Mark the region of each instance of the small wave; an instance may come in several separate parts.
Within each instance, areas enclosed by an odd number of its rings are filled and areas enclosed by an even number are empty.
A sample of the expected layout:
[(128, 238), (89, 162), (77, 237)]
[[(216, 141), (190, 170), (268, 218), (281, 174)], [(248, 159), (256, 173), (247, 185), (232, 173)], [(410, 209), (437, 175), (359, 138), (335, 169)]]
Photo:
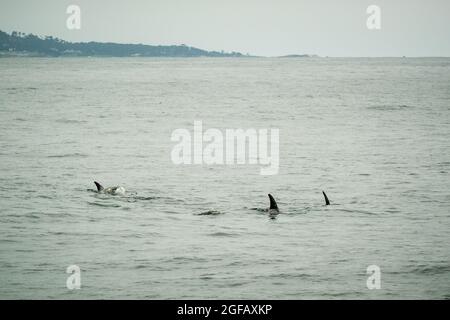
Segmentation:
[(238, 261), (229, 261), (231, 262), (226, 265), (228, 267), (239, 267), (251, 265), (252, 263), (244, 261), (240, 261), (236, 260)]
[(204, 263), (208, 261), (207, 259), (200, 257), (190, 257), (182, 256), (179, 256), (175, 257), (165, 260), (164, 263), (170, 263), (183, 264), (187, 262), (191, 262)]
[(133, 196), (132, 199), (133, 199), (141, 201), (146, 201), (158, 199), (161, 197), (149, 196), (146, 197), (142, 196)]
[(323, 297), (328, 298), (341, 298), (345, 297), (352, 296), (355, 294), (359, 294), (358, 293), (346, 292), (334, 292), (336, 293), (328, 292), (324, 292), (323, 294), (322, 292)]
[(249, 283), (248, 281), (244, 282), (232, 282), (225, 285), (223, 286), (226, 287), (238, 287), (243, 286)]
[(107, 203), (109, 204), (104, 203), (94, 202), (88, 202), (90, 201), (86, 202), (90, 205), (104, 207), (111, 207), (116, 208), (121, 207), (121, 206), (117, 204)]
[(121, 201), (125, 201), (129, 203), (135, 203), (139, 201), (150, 201), (154, 200), (159, 199), (159, 197), (155, 197), (147, 196), (149, 197), (139, 196), (135, 196), (132, 192), (130, 196), (130, 194), (120, 195), (106, 195), (108, 196), (112, 196), (116, 198), (116, 199), (120, 199)]
[(368, 211), (360, 210), (341, 209), (339, 209), (339, 211), (351, 213), (358, 213), (370, 215), (377, 215), (378, 213)]
[(0, 239), (0, 243), (13, 243), (18, 242), (17, 240), (9, 239)]
[(48, 199), (54, 199), (54, 196), (44, 195), (38, 195), (37, 198)]
[(216, 232), (208, 234), (208, 236), (219, 237), (232, 237), (236, 236), (236, 234), (223, 232)]
[(87, 154), (79, 153), (71, 153), (73, 154), (69, 154), (53, 155), (46, 156), (49, 158), (74, 158), (72, 157), (83, 158), (88, 157), (88, 155)]
[(27, 214), (28, 219), (29, 218), (36, 219), (40, 219), (40, 216), (39, 215), (34, 213), (29, 213), (31, 214)]
[(413, 106), (403, 105), (382, 105), (378, 106), (370, 106), (366, 108), (370, 110), (385, 111), (395, 111), (409, 109), (415, 108)]
[(267, 208), (258, 208), (254, 207), (256, 208), (250, 208), (249, 210), (261, 212), (267, 212), (270, 210)]
[[(268, 277), (281, 279), (285, 280), (302, 279), (313, 279), (317, 278), (317, 276), (312, 274), (309, 274), (301, 272), (292, 273), (288, 273), (284, 272), (286, 273), (274, 273), (270, 275)], [(266, 278), (266, 276), (260, 275), (259, 276), (255, 276), (256, 279)]]
[(22, 90), (26, 91), (29, 90), (27, 91), (37, 90), (37, 88), (35, 87), (8, 87), (10, 88), (5, 88), (6, 91), (13, 91)]
[(421, 274), (428, 274), (433, 275), (446, 274), (450, 272), (450, 265), (446, 264), (447, 265), (423, 265), (416, 267), (411, 270), (411, 272)]
[(276, 276), (282, 279), (300, 279), (315, 278), (316, 276), (310, 274), (302, 273), (281, 273)]
[(57, 119), (56, 121), (57, 123), (72, 124), (76, 124), (87, 123), (87, 121), (83, 120), (66, 119)]
[(224, 214), (224, 212), (213, 210), (207, 210), (209, 211), (202, 212), (196, 215), (201, 215), (199, 216), (206, 215), (219, 215)]

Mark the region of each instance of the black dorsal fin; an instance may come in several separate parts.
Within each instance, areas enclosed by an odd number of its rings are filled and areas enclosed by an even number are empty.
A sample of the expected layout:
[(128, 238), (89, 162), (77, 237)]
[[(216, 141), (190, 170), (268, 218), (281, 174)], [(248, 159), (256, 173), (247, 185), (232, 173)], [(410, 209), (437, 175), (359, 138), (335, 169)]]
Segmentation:
[(330, 202), (325, 192), (323, 190), (322, 192), (323, 194), (325, 199), (325, 203), (326, 205), (330, 205)]
[(273, 209), (278, 210), (278, 208), (277, 204), (275, 200), (271, 194), (268, 194), (268, 196), (270, 200), (270, 208), (268, 209)]
[(104, 190), (104, 187), (99, 183), (95, 181), (94, 182), (95, 186), (96, 185), (98, 193), (99, 192), (101, 191)]

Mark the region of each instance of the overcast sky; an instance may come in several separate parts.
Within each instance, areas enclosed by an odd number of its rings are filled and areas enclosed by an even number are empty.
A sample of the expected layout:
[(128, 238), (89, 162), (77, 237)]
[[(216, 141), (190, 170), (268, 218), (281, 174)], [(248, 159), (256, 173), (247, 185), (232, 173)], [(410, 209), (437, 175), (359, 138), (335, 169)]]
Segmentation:
[[(71, 41), (104, 41), (124, 43), (163, 44), (185, 44), (209, 50), (237, 51), (257, 55), (273, 56), (291, 54), (317, 54), (323, 56), (450, 56), (450, 0), (255, 0), (49, 0), (0, 0), (0, 30), (10, 32), (14, 30), (41, 35), (50, 35)], [(71, 4), (77, 4), (81, 9), (81, 30), (69, 30), (66, 26), (67, 15), (66, 8)], [(366, 24), (367, 17), (366, 8), (373, 3), (381, 8), (381, 30), (368, 30)]]

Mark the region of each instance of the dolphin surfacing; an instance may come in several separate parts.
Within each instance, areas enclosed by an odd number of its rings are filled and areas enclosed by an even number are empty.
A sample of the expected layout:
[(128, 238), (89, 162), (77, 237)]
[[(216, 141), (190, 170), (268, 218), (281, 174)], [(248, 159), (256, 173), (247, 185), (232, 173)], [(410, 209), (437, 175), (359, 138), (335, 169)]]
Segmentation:
[(268, 211), (269, 213), (269, 215), (277, 215), (279, 213), (279, 209), (277, 204), (275, 200), (271, 194), (268, 194), (268, 196), (270, 200), (270, 206)]
[(330, 202), (325, 192), (323, 191), (321, 192), (323, 193), (325, 200), (325, 205), (330, 205)]
[(101, 184), (96, 181), (94, 181), (94, 183), (96, 186), (97, 187), (97, 191), (100, 192), (104, 190), (104, 188)]
[(117, 186), (105, 188), (102, 185), (96, 181), (94, 181), (95, 186), (96, 185), (98, 194), (99, 193), (102, 193), (114, 195), (124, 195), (125, 193), (125, 188), (121, 187), (122, 186)]

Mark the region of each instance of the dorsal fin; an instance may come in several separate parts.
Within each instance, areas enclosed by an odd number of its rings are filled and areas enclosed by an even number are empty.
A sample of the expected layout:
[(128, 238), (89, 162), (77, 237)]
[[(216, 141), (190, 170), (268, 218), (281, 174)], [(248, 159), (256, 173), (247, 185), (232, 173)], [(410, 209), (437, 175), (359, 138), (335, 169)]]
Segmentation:
[(94, 182), (95, 186), (96, 185), (98, 193), (99, 192), (101, 191), (104, 190), (104, 187), (99, 183), (95, 181)]
[(271, 194), (268, 194), (268, 196), (270, 200), (270, 208), (268, 209), (273, 209), (278, 210), (278, 208), (277, 204), (275, 200)]
[(326, 205), (330, 205), (330, 202), (325, 192), (323, 190), (322, 192), (323, 194), (325, 199), (325, 203)]

